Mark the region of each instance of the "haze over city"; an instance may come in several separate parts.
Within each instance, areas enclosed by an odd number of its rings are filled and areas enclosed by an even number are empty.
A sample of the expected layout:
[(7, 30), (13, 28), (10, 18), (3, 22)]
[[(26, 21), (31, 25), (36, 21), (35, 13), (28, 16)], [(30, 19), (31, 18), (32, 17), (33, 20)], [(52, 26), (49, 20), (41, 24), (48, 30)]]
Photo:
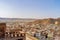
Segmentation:
[(60, 0), (0, 0), (0, 17), (11, 18), (56, 18), (60, 17)]

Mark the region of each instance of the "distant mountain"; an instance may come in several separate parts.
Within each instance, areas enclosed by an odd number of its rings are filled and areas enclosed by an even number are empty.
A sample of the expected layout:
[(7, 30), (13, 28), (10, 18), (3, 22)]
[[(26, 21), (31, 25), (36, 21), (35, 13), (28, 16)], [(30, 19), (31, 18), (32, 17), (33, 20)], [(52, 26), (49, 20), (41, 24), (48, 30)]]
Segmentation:
[(34, 20), (36, 19), (28, 18), (0, 18), (0, 20)]
[(19, 22), (28, 22), (36, 20), (36, 19), (24, 18), (0, 18), (0, 22), (14, 22), (18, 21)]

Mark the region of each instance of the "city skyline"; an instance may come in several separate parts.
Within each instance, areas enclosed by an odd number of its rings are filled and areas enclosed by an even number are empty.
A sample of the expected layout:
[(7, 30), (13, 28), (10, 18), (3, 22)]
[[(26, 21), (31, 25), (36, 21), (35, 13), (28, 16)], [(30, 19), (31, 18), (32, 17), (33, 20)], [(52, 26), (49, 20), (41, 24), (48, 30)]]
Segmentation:
[(60, 2), (59, 0), (0, 0), (0, 17), (13, 18), (55, 18), (60, 17), (60, 4), (59, 6)]

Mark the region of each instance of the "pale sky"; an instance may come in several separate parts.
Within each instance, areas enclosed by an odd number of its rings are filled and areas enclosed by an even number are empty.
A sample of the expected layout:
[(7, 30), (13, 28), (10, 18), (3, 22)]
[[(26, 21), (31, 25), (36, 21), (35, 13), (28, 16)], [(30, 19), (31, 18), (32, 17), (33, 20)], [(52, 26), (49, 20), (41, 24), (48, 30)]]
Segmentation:
[(60, 17), (60, 0), (0, 0), (0, 17), (13, 18), (51, 18), (49, 17), (53, 18), (57, 18)]

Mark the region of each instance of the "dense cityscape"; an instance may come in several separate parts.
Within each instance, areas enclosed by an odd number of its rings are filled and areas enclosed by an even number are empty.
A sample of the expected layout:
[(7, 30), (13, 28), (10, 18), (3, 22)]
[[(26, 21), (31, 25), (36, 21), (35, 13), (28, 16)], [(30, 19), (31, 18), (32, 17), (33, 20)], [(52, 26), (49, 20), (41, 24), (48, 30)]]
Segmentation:
[[(2, 25), (3, 24), (6, 26), (4, 32), (3, 32), (5, 36), (4, 37), (6, 39), (3, 39), (3, 37), (1, 38), (4, 40), (9, 40), (7, 39), (12, 40), (34, 40), (32, 39), (37, 40), (59, 40), (60, 38), (60, 24), (59, 26), (60, 22), (59, 19), (60, 21), (59, 17), (58, 19), (47, 18), (49, 19), (41, 19), (37, 20), (39, 19), (32, 21), (24, 22), (20, 21), (16, 22), (18, 21), (14, 22), (9, 22), (3, 23), (1, 22), (0, 24)], [(29, 37), (31, 39), (27, 39), (30, 34), (31, 37), (34, 37), (32, 38)], [(20, 39), (22, 35), (23, 36), (25, 36), (21, 38), (23, 39)], [(0, 27), (1, 30), (0, 31), (4, 29), (1, 29), (1, 25)], [(0, 32), (0, 34), (1, 34), (1, 33)], [(27, 35), (28, 35), (28, 36), (27, 37)], [(0, 37), (1, 37), (1, 36), (0, 35)]]

